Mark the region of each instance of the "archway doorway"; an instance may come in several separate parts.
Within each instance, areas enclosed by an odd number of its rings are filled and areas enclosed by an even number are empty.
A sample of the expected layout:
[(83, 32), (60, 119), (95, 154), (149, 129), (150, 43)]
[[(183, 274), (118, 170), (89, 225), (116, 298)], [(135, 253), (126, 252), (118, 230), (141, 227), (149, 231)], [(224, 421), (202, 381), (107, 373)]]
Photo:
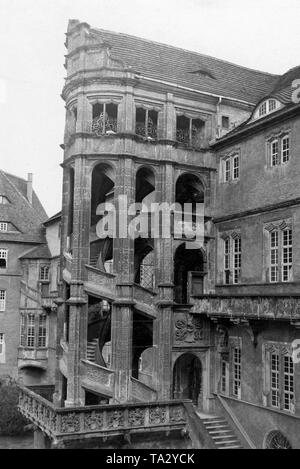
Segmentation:
[(185, 243), (182, 243), (176, 250), (174, 257), (174, 299), (176, 303), (183, 304), (187, 304), (190, 299), (190, 295), (196, 293), (203, 294), (204, 261), (201, 249), (186, 249)]
[(191, 399), (196, 406), (199, 404), (202, 387), (202, 367), (200, 359), (191, 353), (185, 353), (176, 360), (174, 365), (173, 372), (173, 399)]

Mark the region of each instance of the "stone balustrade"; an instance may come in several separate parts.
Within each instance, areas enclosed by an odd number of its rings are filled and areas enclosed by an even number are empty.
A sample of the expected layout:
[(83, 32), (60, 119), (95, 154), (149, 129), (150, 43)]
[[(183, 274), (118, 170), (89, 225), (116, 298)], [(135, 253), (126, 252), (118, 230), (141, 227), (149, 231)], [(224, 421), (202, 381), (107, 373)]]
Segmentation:
[(295, 324), (300, 323), (300, 295), (241, 295), (237, 296), (215, 295), (204, 295), (194, 298), (194, 304), (191, 312), (206, 314), (212, 317), (225, 317), (233, 319), (243, 318), (246, 319), (268, 319), (287, 320)]
[(48, 401), (28, 388), (20, 387), (19, 402), (19, 409), (21, 413), (54, 441), (66, 439), (69, 437), (80, 437), (89, 435), (94, 436), (103, 436), (106, 438), (111, 435), (139, 432), (145, 430), (158, 430), (162, 431), (179, 430), (185, 429), (187, 421), (187, 417), (185, 407), (185, 401), (169, 401), (148, 403), (132, 403), (113, 405), (106, 405), (66, 408), (58, 408)]

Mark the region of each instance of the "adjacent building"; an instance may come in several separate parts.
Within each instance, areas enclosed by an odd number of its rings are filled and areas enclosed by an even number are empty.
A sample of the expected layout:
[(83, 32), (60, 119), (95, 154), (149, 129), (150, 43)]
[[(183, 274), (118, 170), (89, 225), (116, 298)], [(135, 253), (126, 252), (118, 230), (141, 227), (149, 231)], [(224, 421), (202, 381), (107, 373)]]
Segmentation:
[(16, 379), (20, 379), (25, 385), (53, 384), (54, 378), (56, 335), (56, 306), (53, 302), (57, 288), (57, 271), (59, 239), (58, 234), (51, 234), (60, 223), (59, 216), (46, 221), (48, 217), (32, 187), (32, 175), (28, 174), (28, 180), (0, 171), (0, 352), (0, 376), (10, 375)]

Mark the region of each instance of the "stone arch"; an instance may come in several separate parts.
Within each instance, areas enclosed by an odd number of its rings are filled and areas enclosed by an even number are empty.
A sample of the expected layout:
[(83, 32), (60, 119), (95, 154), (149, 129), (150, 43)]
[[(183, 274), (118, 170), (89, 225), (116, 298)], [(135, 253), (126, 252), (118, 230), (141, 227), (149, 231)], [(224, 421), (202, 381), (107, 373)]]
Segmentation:
[(173, 367), (173, 387), (172, 391), (174, 399), (191, 399), (196, 406), (198, 406), (201, 400), (203, 383), (203, 367), (200, 358), (195, 354), (191, 352), (183, 352), (176, 360)]

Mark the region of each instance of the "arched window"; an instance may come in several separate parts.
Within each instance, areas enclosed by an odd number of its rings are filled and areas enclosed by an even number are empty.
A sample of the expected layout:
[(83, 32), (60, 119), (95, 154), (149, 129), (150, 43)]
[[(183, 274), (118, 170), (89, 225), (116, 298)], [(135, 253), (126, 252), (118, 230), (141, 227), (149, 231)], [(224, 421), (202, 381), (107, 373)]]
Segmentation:
[(278, 430), (272, 430), (267, 436), (265, 442), (265, 446), (264, 444), (265, 449), (292, 449), (292, 447), (290, 443), (286, 437)]

